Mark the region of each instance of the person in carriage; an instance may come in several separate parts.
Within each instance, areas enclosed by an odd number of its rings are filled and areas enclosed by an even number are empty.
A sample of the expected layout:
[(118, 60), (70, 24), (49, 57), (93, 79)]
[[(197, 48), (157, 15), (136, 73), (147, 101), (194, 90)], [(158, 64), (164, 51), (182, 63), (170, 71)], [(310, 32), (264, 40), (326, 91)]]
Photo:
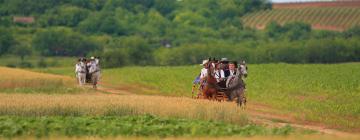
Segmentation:
[(228, 62), (227, 58), (221, 58), (221, 59), (217, 64), (215, 71), (215, 78), (217, 79), (218, 85), (219, 86), (222, 88), (226, 88), (226, 82), (227, 76), (225, 75), (225, 71), (229, 70), (228, 69), (228, 65), (229, 61)]
[(195, 91), (197, 85), (199, 85), (199, 90), (202, 90), (204, 83), (206, 82), (205, 79), (207, 75), (207, 67), (206, 67), (208, 62), (210, 61), (208, 60), (203, 60), (201, 65), (203, 66), (203, 67), (198, 75), (198, 77), (197, 75), (193, 82), (192, 93), (192, 95), (194, 95), (194, 91)]

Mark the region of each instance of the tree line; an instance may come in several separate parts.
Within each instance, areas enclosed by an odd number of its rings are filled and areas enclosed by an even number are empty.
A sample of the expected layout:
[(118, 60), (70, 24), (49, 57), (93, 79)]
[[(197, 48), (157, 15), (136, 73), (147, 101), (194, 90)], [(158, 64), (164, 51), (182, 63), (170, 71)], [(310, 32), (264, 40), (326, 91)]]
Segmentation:
[[(329, 63), (359, 61), (359, 44), (360, 28), (354, 27), (344, 32), (322, 31), (312, 30), (310, 25), (299, 22), (289, 23), (282, 25), (272, 21), (265, 29), (260, 31), (243, 27), (240, 16), (259, 10), (270, 9), (272, 5), (263, 0), (202, 0), (198, 1), (190, 0), (70, 0), (0, 0), (0, 55), (9, 53), (21, 56), (22, 59), (29, 55), (54, 56), (82, 56), (97, 55), (103, 57), (104, 67), (116, 67), (130, 65), (183, 65), (199, 63), (202, 59), (210, 57), (227, 57), (234, 60), (244, 59), (251, 63), (270, 63), (275, 62), (298, 63)], [(12, 16), (31, 16), (35, 18), (35, 22), (30, 24), (12, 22)]]

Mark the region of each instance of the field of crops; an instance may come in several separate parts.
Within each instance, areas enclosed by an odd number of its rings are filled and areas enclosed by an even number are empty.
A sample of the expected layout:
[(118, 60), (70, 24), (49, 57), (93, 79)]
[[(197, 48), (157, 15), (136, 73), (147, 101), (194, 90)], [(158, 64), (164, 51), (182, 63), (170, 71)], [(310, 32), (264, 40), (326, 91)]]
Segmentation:
[(86, 89), (80, 89), (73, 84), (77, 81), (68, 77), (58, 76), (54, 75), (46, 74), (31, 72), (24, 70), (10, 68), (0, 67), (0, 72), (2, 73), (0, 81), (0, 92), (5, 93), (47, 93), (45, 94), (54, 93), (75, 93), (82, 92)]
[[(177, 97), (155, 96), (128, 94), (108, 94), (91, 90), (80, 89), (74, 94), (64, 94), (60, 91), (75, 85), (71, 78), (57, 75), (45, 74), (16, 69), (6, 68), (0, 68), (1, 72), (7, 73), (0, 88), (0, 138), (21, 137), (50, 137), (54, 136), (73, 137), (82, 137), (86, 136), (101, 137), (134, 136), (150, 136), (155, 137), (184, 136), (191, 137), (196, 136), (201, 137), (205, 136), (209, 137), (216, 136), (245, 136), (264, 135), (269, 136), (295, 134), (303, 134), (314, 133), (313, 131), (299, 130), (293, 128), (289, 126), (277, 127), (268, 127), (256, 125), (249, 121), (247, 115), (239, 108), (235, 104), (229, 103), (222, 103), (203, 100), (195, 100), (184, 97)], [(28, 89), (23, 91), (9, 92), (3, 89), (19, 88), (22, 87)], [(39, 87), (48, 87), (52, 87), (45, 91), (40, 91), (36, 89)], [(3, 83), (10, 80), (11, 84)], [(23, 80), (32, 80), (24, 83)], [(59, 79), (58, 83), (52, 83)]]
[(233, 135), (244, 136), (251, 136), (255, 134), (260, 135), (287, 135), (294, 131), (291, 127), (287, 127), (271, 129), (267, 129), (263, 127), (254, 125), (241, 126), (222, 123), (220, 122), (215, 122), (196, 120), (177, 119), (167, 118), (160, 118), (150, 115), (144, 115), (142, 116), (120, 116), (75, 117), (21, 117), (0, 117), (0, 129), (1, 127), (0, 136), (6, 137), (25, 136), (35, 136), (40, 137), (56, 135), (59, 136), (100, 136), (104, 137), (115, 136), (156, 136), (160, 137), (173, 136), (229, 136)]
[[(354, 121), (360, 119), (360, 78), (360, 65), (357, 63), (348, 63), (346, 64), (299, 64), (295, 65), (287, 64), (267, 64), (249, 65), (249, 76), (246, 80), (247, 86), (247, 94), (249, 101), (264, 104), (281, 110), (285, 114), (294, 114), (298, 120), (313, 122), (319, 122), (334, 128), (344, 129), (350, 131), (359, 131), (360, 125), (360, 121)], [(199, 72), (200, 66), (182, 66), (180, 67), (129, 67), (117, 69), (111, 69), (103, 71), (103, 82), (118, 85), (122, 85), (127, 84), (129, 90), (139, 90), (139, 87), (147, 87), (151, 90), (144, 90), (144, 94), (159, 94), (173, 96), (191, 96), (192, 81)], [(156, 92), (152, 91), (159, 91), (162, 93)]]
[[(289, 64), (265, 64), (249, 65), (249, 76), (246, 80), (247, 86), (247, 95), (250, 102), (260, 103), (280, 110), (285, 114), (294, 114), (298, 120), (310, 123), (320, 123), (325, 124), (330, 127), (352, 131), (359, 131), (360, 126), (360, 122), (356, 121), (360, 119), (360, 81), (359, 77), (360, 65), (357, 63), (348, 63), (344, 64), (299, 64), (295, 65)], [(102, 78), (102, 84), (109, 84), (118, 88), (144, 94), (158, 94), (170, 96), (183, 96), (190, 97), (191, 93), (192, 81), (199, 72), (201, 66), (181, 66), (177, 67), (129, 67), (104, 70)], [(60, 68), (58, 69), (46, 69), (40, 71), (67, 75), (71, 75), (71, 68)]]
[[(267, 128), (252, 124), (247, 114), (233, 103), (224, 103), (202, 100), (194, 100), (190, 98), (192, 81), (199, 71), (200, 66), (180, 66), (178, 67), (129, 67), (103, 70), (101, 84), (117, 88), (134, 93), (145, 94), (157, 94), (151, 96), (122, 93), (118, 95), (98, 92), (91, 90), (79, 90), (78, 94), (64, 94), (57, 92), (56, 88), (50, 89), (46, 92), (55, 94), (24, 94), (20, 92), (4, 92), (12, 94), (4, 94), (2, 86), (0, 97), (0, 122), (2, 130), (0, 134), (5, 137), (14, 136), (92, 136), (96, 137), (121, 136), (148, 136), (151, 132), (156, 132), (155, 136), (204, 136), (202, 131), (189, 131), (184, 128), (195, 129), (202, 129), (201, 125), (209, 125), (216, 130), (212, 136), (282, 135), (292, 133), (306, 134), (312, 131), (300, 131), (288, 126), (283, 127)], [(360, 99), (359, 74), (360, 66), (356, 63), (349, 63), (345, 64), (267, 64), (249, 65), (249, 76), (246, 80), (247, 86), (247, 94), (250, 104), (259, 103), (280, 110), (280, 114), (294, 115), (297, 119), (306, 123), (320, 123), (330, 127), (349, 131), (358, 132), (360, 111), (359, 103)], [(32, 79), (32, 84), (47, 87), (39, 82), (43, 79), (52, 80), (64, 80), (56, 87), (66, 87), (74, 85), (74, 79), (66, 76), (73, 76), (73, 67), (59, 67), (61, 68), (32, 69), (43, 73), (38, 73), (15, 69), (1, 68), (2, 72), (9, 74), (3, 78), (20, 86), (28, 86), (18, 81)], [(129, 127), (119, 127), (123, 124), (127, 124), (129, 120), (141, 122), (144, 118), (152, 120), (153, 124), (145, 126), (139, 124), (137, 128)], [(95, 130), (101, 129), (104, 122), (109, 122), (109, 127), (100, 132)], [(77, 126), (64, 122), (71, 119)], [(170, 131), (156, 133), (165, 128)], [(44, 73), (51, 73), (60, 74), (58, 76)], [(35, 127), (39, 127), (35, 131), (31, 130)], [(35, 89), (31, 85), (28, 89)], [(181, 96), (179, 97), (167, 97), (169, 96)], [(134, 133), (126, 133), (130, 130)], [(164, 121), (169, 123), (158, 123)], [(51, 85), (51, 82), (44, 82)], [(224, 130), (224, 126), (229, 129)]]
[(298, 21), (307, 23), (312, 25), (312, 27), (316, 29), (332, 30), (341, 31), (350, 28), (354, 26), (360, 26), (360, 8), (354, 7), (310, 7), (308, 8), (298, 8), (290, 9), (292, 8), (275, 9), (257, 12), (251, 13), (241, 18), (245, 26), (254, 28), (263, 29), (269, 22), (275, 21), (281, 24)]

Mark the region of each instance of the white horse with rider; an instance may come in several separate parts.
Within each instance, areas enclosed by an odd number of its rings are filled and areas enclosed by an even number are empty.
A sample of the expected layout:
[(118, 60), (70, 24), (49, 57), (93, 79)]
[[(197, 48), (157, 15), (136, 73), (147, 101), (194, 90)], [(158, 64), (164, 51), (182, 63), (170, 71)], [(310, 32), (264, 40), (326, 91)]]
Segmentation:
[(79, 58), (81, 59), (78, 59), (78, 63), (75, 66), (75, 72), (77, 80), (79, 84), (80, 86), (81, 84), (81, 86), (85, 84), (86, 80), (86, 73), (87, 73), (85, 61), (87, 61), (83, 58)]
[(91, 79), (93, 87), (94, 88), (96, 89), (97, 87), (98, 82), (100, 79), (101, 74), (100, 71), (101, 71), (100, 66), (99, 57), (91, 57), (90, 62), (87, 64), (89, 68), (89, 74), (91, 75)]

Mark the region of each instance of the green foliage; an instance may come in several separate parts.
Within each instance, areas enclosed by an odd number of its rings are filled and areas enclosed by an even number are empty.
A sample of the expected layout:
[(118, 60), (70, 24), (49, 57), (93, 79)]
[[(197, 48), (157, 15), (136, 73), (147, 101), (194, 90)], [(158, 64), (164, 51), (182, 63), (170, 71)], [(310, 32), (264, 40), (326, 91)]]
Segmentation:
[(22, 62), (23, 60), (24, 62), (25, 56), (28, 56), (32, 54), (32, 48), (28, 47), (30, 46), (26, 46), (23, 44), (19, 44), (15, 46), (14, 46), (11, 51), (12, 51), (12, 53), (18, 56), (20, 56)]
[(308, 39), (311, 31), (311, 26), (308, 24), (303, 23), (299, 22), (288, 23), (283, 26), (280, 25), (275, 22), (272, 22), (268, 24), (266, 28), (266, 34), (267, 34), (269, 38), (271, 38), (279, 40), (279, 38), (284, 38), (290, 41)]
[(32, 44), (42, 55), (49, 56), (80, 56), (88, 54), (90, 52), (96, 51), (101, 49), (99, 45), (97, 43), (86, 39), (88, 38), (84, 36), (79, 33), (75, 32), (74, 33), (71, 29), (65, 28), (52, 28), (52, 29), (45, 31), (36, 33)]
[(287, 135), (293, 132), (292, 128), (287, 126), (287, 127), (268, 129), (260, 126), (250, 125), (241, 127), (236, 125), (227, 124), (219, 122), (194, 120), (166, 118), (160, 118), (150, 115), (145, 115), (141, 116), (127, 116), (117, 117), (113, 116), (105, 117), (100, 116), (98, 117), (42, 117), (38, 118), (34, 117), (8, 117), (6, 116), (0, 117), (0, 129), (1, 127), (0, 136), (9, 138), (19, 136), (29, 136), (44, 137), (53, 135), (60, 136), (99, 136), (103, 137), (116, 136), (155, 136), (160, 137), (183, 136), (230, 136), (234, 135), (241, 136), (268, 135)]
[(59, 26), (57, 25), (63, 26), (67, 26), (74, 27), (78, 25), (81, 21), (87, 18), (90, 13), (89, 11), (84, 9), (72, 6), (64, 6), (54, 9), (48, 10), (41, 19), (43, 23), (41, 23), (45, 26)]
[(127, 54), (125, 49), (117, 49), (115, 50), (114, 50), (107, 52), (104, 53), (101, 58), (102, 64), (102, 66), (107, 67), (105, 68), (120, 67), (125, 66), (129, 64), (129, 55)]
[(167, 16), (171, 14), (177, 7), (178, 5), (176, 0), (155, 0), (154, 8), (162, 14), (162, 15)]
[(84, 21), (80, 23), (79, 27), (81, 31), (85, 32), (94, 33), (104, 33), (114, 35), (124, 35), (127, 33), (126, 29), (126, 25), (123, 21), (116, 18), (115, 17), (114, 13), (110, 12), (100, 12), (102, 13), (97, 13), (93, 15)]
[[(359, 61), (359, 41), (355, 41), (359, 38), (358, 26), (344, 32), (320, 31), (313, 31), (309, 22), (298, 20), (291, 20), (287, 22), (263, 18), (267, 22), (265, 31), (258, 31), (244, 27), (249, 21), (245, 19), (261, 10), (270, 11), (271, 5), (263, 0), (201, 0), (197, 1), (189, 0), (92, 0), (66, 0), (62, 1), (48, 0), (23, 1), (19, 0), (3, 0), (0, 4), (1, 26), (9, 27), (9, 29), (0, 31), (5, 33), (0, 36), (0, 54), (8, 53), (9, 47), (16, 46), (14, 53), (22, 57), (30, 55), (28, 49), (32, 48), (33, 55), (54, 56), (84, 56), (96, 54), (105, 58), (104, 67), (115, 67), (129, 65), (183, 65), (199, 63), (203, 59), (210, 57), (226, 57), (235, 60), (245, 59), (252, 63), (284, 62), (289, 63), (332, 63), (354, 61)], [(14, 15), (21, 16), (31, 16), (35, 18), (35, 24), (24, 26), (12, 23), (11, 19)], [(351, 8), (343, 12), (346, 13), (350, 12)], [(333, 11), (324, 8), (325, 12)], [(310, 8), (309, 13), (315, 12)], [(167, 50), (165, 46), (172, 46)], [(16, 49), (18, 48), (25, 47), (27, 49)], [(316, 17), (311, 19), (320, 19)]]
[(14, 37), (13, 37), (12, 33), (8, 30), (1, 28), (0, 29), (0, 55), (2, 55), (8, 52), (8, 51), (15, 43)]
[(344, 37), (349, 38), (356, 37), (360, 37), (360, 26), (357, 26), (353, 27), (347, 30), (343, 33), (344, 35)]
[(78, 7), (80, 7), (93, 10), (101, 10), (107, 0), (68, 0), (69, 4), (74, 5)]
[[(27, 62), (32, 64), (33, 68), (37, 67), (35, 66), (41, 67), (43, 66), (39, 66), (39, 64), (42, 60), (40, 59), (43, 59), (47, 66), (50, 67), (72, 67), (75, 65), (77, 58), (73, 57), (48, 57), (36, 56), (32, 55), (30, 56), (26, 56), (26, 59), (23, 60)], [(21, 62), (18, 55), (4, 55), (0, 57), (0, 66), (4, 66), (11, 65), (15, 67), (19, 67), (19, 65)], [(73, 71), (72, 69), (71, 72)], [(72, 74), (71, 76), (73, 76)]]
[(22, 68), (32, 68), (33, 66), (30, 62), (26, 61), (22, 61), (19, 63), (19, 67)]
[(48, 65), (44, 58), (40, 58), (37, 65), (38, 65), (38, 67), (42, 68), (46, 68)]

